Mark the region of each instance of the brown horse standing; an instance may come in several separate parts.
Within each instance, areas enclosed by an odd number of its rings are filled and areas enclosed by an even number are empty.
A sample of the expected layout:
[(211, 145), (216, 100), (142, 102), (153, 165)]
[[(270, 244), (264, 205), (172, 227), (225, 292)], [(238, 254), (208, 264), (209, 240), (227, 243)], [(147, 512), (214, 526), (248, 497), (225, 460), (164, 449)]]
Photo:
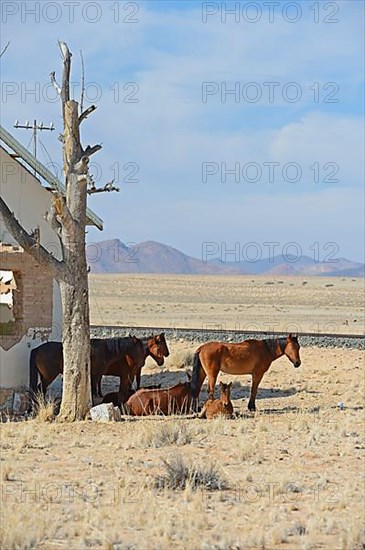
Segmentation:
[(263, 340), (247, 340), (240, 343), (233, 343), (211, 342), (204, 344), (198, 348), (194, 356), (194, 362), (191, 389), (193, 397), (197, 399), (206, 376), (208, 376), (208, 391), (210, 398), (214, 398), (214, 388), (219, 371), (233, 375), (252, 374), (252, 388), (248, 408), (251, 412), (256, 410), (255, 401), (258, 387), (264, 374), (269, 368), (272, 362), (285, 354), (297, 369), (301, 363), (299, 352), (300, 347), (297, 337), (289, 333), (288, 337)]
[(220, 395), (219, 399), (209, 399), (205, 402), (201, 412), (198, 418), (204, 418), (211, 419), (218, 416), (223, 416), (229, 418), (231, 418), (233, 414), (233, 407), (232, 403), (230, 399), (230, 391), (232, 383), (226, 384), (220, 381)]
[[(97, 395), (97, 388), (103, 375), (110, 365), (116, 362), (120, 363), (125, 357), (125, 370), (123, 374), (123, 383), (134, 379), (135, 371), (144, 359), (145, 352), (143, 342), (139, 339), (135, 337), (127, 337), (125, 338), (91, 339), (90, 343), (91, 347), (91, 383), (93, 395)], [(41, 389), (44, 395), (48, 387), (58, 375), (63, 373), (63, 350), (62, 343), (56, 342), (48, 342), (32, 350), (30, 357), (30, 366), (32, 373), (37, 369), (39, 373), (41, 382)]]
[[(103, 375), (111, 375), (120, 377), (120, 383), (119, 392), (121, 395), (122, 403), (126, 401), (130, 395), (130, 391), (136, 374), (141, 364), (144, 364), (145, 356), (144, 344), (140, 339), (134, 336), (130, 336), (125, 338), (99, 339), (98, 341), (102, 353), (103, 347), (103, 342), (110, 341), (110, 343), (124, 341), (123, 352), (113, 357), (103, 357), (101, 352), (99, 360), (94, 362), (102, 367), (96, 373), (97, 386), (98, 390), (97, 395), (102, 396), (101, 389), (101, 381)], [(96, 347), (96, 339), (91, 340), (92, 348)]]
[[(165, 335), (163, 332), (158, 335), (145, 338), (141, 339), (145, 347), (145, 360), (149, 356), (153, 358), (160, 367), (164, 364), (164, 358), (169, 356), (169, 351), (165, 337)], [(141, 375), (141, 371), (144, 363), (137, 372), (136, 375), (136, 385), (137, 391), (140, 387)]]
[[(30, 356), (30, 377), (33, 382), (31, 388), (34, 392), (40, 389), (45, 397), (45, 395), (48, 387), (56, 378), (59, 374), (63, 372), (63, 350), (62, 343), (58, 342), (47, 342), (32, 350)], [(37, 388), (38, 377), (37, 372), (39, 373), (40, 379), (40, 387)]]
[(162, 389), (141, 389), (132, 395), (125, 404), (125, 408), (127, 413), (134, 416), (145, 416), (155, 414), (163, 414), (165, 415), (183, 413), (187, 413), (190, 407), (191, 402), (190, 379), (187, 382), (178, 384), (170, 388)]
[[(121, 396), (121, 403), (125, 402), (128, 398), (134, 380), (136, 377), (137, 389), (140, 387), (141, 371), (147, 357), (151, 356), (160, 367), (164, 364), (164, 358), (168, 356), (169, 352), (165, 338), (164, 333), (141, 339), (143, 347), (143, 354), (139, 356), (138, 361), (126, 354), (122, 359), (110, 364), (103, 374), (109, 376), (115, 376), (120, 377), (120, 383), (119, 394), (124, 392), (124, 396)], [(101, 395), (101, 377), (98, 386), (98, 395)]]

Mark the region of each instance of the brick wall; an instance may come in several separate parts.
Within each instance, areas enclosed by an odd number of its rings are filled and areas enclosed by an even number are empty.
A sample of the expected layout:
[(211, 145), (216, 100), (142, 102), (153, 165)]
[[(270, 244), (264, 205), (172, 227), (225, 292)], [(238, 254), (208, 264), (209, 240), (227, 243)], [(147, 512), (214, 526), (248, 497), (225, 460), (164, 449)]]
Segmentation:
[(18, 247), (0, 245), (0, 261), (1, 269), (13, 271), (17, 287), (13, 292), (13, 310), (16, 321), (14, 329), (10, 335), (0, 335), (0, 345), (3, 349), (8, 350), (15, 344), (20, 341), (30, 328), (51, 328), (52, 324), (53, 290), (53, 278), (51, 273), (45, 267), (41, 266), (28, 254), (24, 252)]

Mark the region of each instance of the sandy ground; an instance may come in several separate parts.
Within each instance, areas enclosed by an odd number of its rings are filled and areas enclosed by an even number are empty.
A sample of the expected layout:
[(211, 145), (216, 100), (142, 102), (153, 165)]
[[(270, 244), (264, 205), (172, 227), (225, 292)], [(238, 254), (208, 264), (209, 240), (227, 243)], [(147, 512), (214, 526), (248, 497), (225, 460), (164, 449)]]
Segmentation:
[[(258, 413), (253, 414), (246, 412), (251, 378), (221, 375), (221, 380), (234, 380), (232, 395), (236, 418), (232, 420), (216, 419), (212, 421), (173, 417), (138, 419), (108, 424), (85, 422), (69, 425), (31, 421), (1, 424), (1, 480), (2, 486), (1, 547), (7, 550), (29, 548), (49, 550), (70, 549), (207, 549), (339, 549), (358, 550), (364, 548), (364, 353), (356, 350), (301, 348), (302, 367), (295, 369), (285, 357), (274, 362), (262, 381), (257, 400)], [(185, 378), (185, 368), (195, 347), (182, 341), (169, 341), (171, 354), (162, 369), (149, 360), (143, 372), (142, 384), (162, 383), (165, 387)], [(182, 462), (217, 478), (224, 488), (210, 491), (207, 485), (194, 490), (191, 480), (185, 489), (157, 488), (158, 477), (168, 474), (164, 460)], [(113, 379), (108, 378), (104, 384), (104, 392), (111, 390)]]
[(288, 277), (274, 278), (251, 276), (226, 276), (126, 275), (90, 275), (90, 286), (91, 323), (95, 325), (148, 326), (199, 328), (213, 328), (286, 332), (343, 333), (363, 334), (365, 328), (363, 308), (364, 304), (364, 279), (356, 278)]

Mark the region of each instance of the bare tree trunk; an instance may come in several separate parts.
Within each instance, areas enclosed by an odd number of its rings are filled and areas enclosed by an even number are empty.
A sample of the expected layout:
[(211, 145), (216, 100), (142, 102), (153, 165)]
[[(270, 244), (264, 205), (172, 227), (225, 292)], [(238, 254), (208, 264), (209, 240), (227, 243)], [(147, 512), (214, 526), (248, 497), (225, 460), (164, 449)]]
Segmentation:
[(60, 286), (63, 311), (63, 353), (64, 357), (63, 392), (59, 420), (70, 421), (84, 419), (92, 404), (90, 373), (90, 341), (88, 287), (88, 277), (85, 247), (85, 236), (87, 193), (87, 182), (86, 178), (89, 158), (82, 156), (82, 149), (80, 143), (78, 105), (77, 101), (66, 101), (64, 108), (64, 151), (66, 179), (66, 204), (60, 203), (60, 210), (70, 215), (70, 219), (62, 225), (62, 243), (67, 255), (66, 261), (69, 267), (72, 283), (61, 281)]
[(72, 286), (61, 280), (60, 284), (63, 312), (63, 350), (64, 358), (63, 391), (59, 420), (68, 421), (80, 420), (84, 419), (92, 405), (90, 377), (90, 341), (88, 295), (87, 280), (80, 269), (78, 280)]
[(85, 236), (86, 186), (86, 179), (84, 175), (78, 176), (74, 173), (68, 175), (67, 200), (71, 215), (76, 223), (72, 223), (68, 230), (63, 226), (62, 237), (63, 245), (67, 255), (66, 259), (69, 269), (71, 282), (61, 280), (60, 285), (63, 314), (63, 352), (64, 358), (63, 391), (59, 420), (70, 421), (84, 419), (92, 405), (90, 374), (90, 340), (89, 317), (88, 282), (87, 265), (85, 247)]

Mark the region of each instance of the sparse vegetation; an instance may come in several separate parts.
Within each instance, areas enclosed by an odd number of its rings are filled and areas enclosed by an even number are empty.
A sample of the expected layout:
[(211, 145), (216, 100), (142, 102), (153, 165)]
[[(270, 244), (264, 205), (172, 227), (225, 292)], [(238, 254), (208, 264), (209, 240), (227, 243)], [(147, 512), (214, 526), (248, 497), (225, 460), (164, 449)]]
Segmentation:
[(147, 448), (152, 447), (157, 448), (174, 445), (180, 446), (188, 444), (192, 442), (192, 436), (186, 422), (177, 419), (173, 422), (171, 421), (164, 423), (160, 421), (143, 423), (139, 426), (135, 426), (136, 432), (133, 442), (134, 445), (140, 448)]
[[(363, 298), (361, 278), (355, 280), (356, 284), (349, 279), (342, 281), (338, 278), (306, 277), (305, 281), (309, 284), (302, 286), (302, 277), (286, 277), (282, 285), (283, 277), (267, 279), (273, 284), (265, 284), (265, 276), (254, 280), (247, 276), (226, 276), (212, 277), (208, 276), (133, 274), (90, 274), (90, 311), (92, 325), (153, 326), (172, 326), (177, 327), (242, 329), (246, 328), (259, 327), (263, 330), (287, 331), (289, 326), (300, 327), (300, 332), (343, 332), (364, 334)], [(160, 303), (163, 295), (166, 311), (156, 307), (157, 296)], [(359, 319), (356, 323), (343, 324), (350, 319)], [(123, 307), (120, 311), (121, 295), (123, 300)], [(333, 285), (335, 281), (335, 286), (324, 287), (325, 283)], [(168, 362), (173, 368), (179, 365)], [(155, 292), (145, 292), (152, 287)], [(212, 309), (212, 303), (220, 305)], [(175, 356), (176, 350), (172, 349), (171, 354)], [(184, 360), (185, 348), (181, 353)]]
[(185, 351), (187, 350), (182, 350), (179, 352), (174, 352), (171, 356), (170, 360), (169, 361), (170, 365), (181, 369), (185, 369), (192, 368), (193, 362), (194, 352), (191, 350)]
[[(321, 350), (302, 347), (302, 369), (293, 369), (286, 359), (278, 360), (264, 381), (257, 402), (258, 411), (253, 415), (246, 412), (248, 392), (240, 390), (249, 387), (250, 377), (239, 378), (220, 375), (223, 381), (236, 380), (233, 403), (237, 414), (234, 420), (218, 418), (208, 422), (192, 417), (164, 417), (135, 419), (107, 424), (79, 422), (70, 425), (47, 421), (5, 422), (0, 425), (2, 503), (0, 545), (6, 549), (60, 550), (63, 545), (76, 550), (132, 549), (157, 548), (161, 550), (193, 548), (199, 550), (253, 549), (294, 550), (329, 548), (348, 550), (363, 550), (363, 487), (359, 481), (363, 473), (364, 451), (362, 436), (364, 429), (364, 381), (361, 375), (364, 354), (357, 350)], [(144, 384), (155, 383), (172, 384), (181, 379), (182, 373), (178, 367), (157, 374), (152, 364), (142, 371)], [(171, 342), (171, 350), (188, 349), (187, 342)], [(106, 379), (104, 391), (112, 391), (119, 380)], [(43, 402), (39, 418), (52, 419), (52, 409), (45, 413)], [(347, 407), (342, 411), (336, 404), (341, 400)], [(270, 393), (269, 387), (279, 388), (280, 392)], [(328, 365), (336, 365), (334, 372)]]
[(201, 489), (209, 491), (222, 490), (227, 487), (227, 482), (214, 464), (200, 465), (186, 462), (181, 455), (175, 455), (169, 460), (162, 460), (166, 473), (162, 475), (157, 476), (155, 486), (158, 488), (166, 488), (176, 490), (189, 488), (193, 490)]
[(50, 422), (54, 420), (56, 412), (57, 403), (55, 398), (51, 396), (46, 399), (41, 392), (37, 392), (32, 398), (34, 419), (38, 422)]

